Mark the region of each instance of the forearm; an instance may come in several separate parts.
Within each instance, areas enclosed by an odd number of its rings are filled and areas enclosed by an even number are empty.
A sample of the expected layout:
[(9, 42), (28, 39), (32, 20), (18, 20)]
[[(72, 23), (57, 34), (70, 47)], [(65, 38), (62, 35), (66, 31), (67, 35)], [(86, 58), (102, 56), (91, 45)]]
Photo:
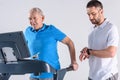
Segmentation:
[(116, 49), (118, 48), (111, 46), (107, 48), (102, 50), (90, 50), (90, 54), (97, 57), (104, 58), (110, 58), (114, 57), (116, 53)]
[(73, 66), (73, 70), (77, 70), (78, 69), (78, 65), (76, 61), (75, 49), (74, 45), (72, 41), (69, 37), (67, 37), (63, 40), (61, 41), (68, 46), (71, 60), (71, 66)]
[(71, 57), (70, 55), (71, 59), (71, 64), (76, 63), (78, 63), (76, 61), (75, 54), (72, 53), (71, 55), (70, 53)]
[(63, 38), (65, 39), (61, 41), (68, 46), (70, 55), (72, 65), (74, 63), (76, 63), (76, 58), (74, 45), (72, 41), (69, 37), (65, 37), (67, 38)]
[(76, 63), (76, 59), (75, 50), (73, 43), (71, 42), (69, 46), (69, 54), (70, 52), (71, 63)]
[(108, 52), (104, 50), (93, 50), (89, 53), (91, 53), (91, 55), (93, 55), (97, 57), (103, 58), (107, 58), (111, 57), (109, 52)]

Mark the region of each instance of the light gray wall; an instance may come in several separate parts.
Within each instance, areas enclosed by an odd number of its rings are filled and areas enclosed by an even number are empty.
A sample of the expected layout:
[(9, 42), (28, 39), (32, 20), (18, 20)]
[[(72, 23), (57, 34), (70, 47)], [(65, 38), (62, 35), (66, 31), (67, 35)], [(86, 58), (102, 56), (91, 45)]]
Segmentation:
[[(91, 24), (86, 13), (86, 5), (89, 0), (0, 0), (0, 33), (7, 32), (23, 30), (24, 32), (25, 28), (29, 25), (28, 16), (28, 14), (29, 10), (33, 7), (38, 7), (42, 9), (45, 15), (45, 20), (44, 22), (48, 24), (52, 24), (56, 26), (61, 30), (67, 34), (74, 42), (76, 50), (77, 62), (79, 63), (79, 67), (78, 71), (74, 72), (71, 72), (67, 73), (64, 80), (87, 80), (89, 68), (88, 65), (88, 60), (81, 62), (79, 60), (80, 51), (83, 47), (87, 46), (87, 37), (91, 29)], [(119, 6), (120, 1), (118, 0), (100, 0), (102, 1), (104, 6), (104, 10), (105, 16), (118, 26), (118, 30), (120, 33), (120, 15), (119, 17), (120, 11), (119, 9), (120, 5)], [(62, 67), (65, 67), (69, 65), (70, 63), (69, 54), (67, 49), (66, 49), (67, 47), (60, 43), (58, 47), (60, 59)], [(10, 80), (29, 80), (29, 74), (24, 74), (26, 75), (17, 75), (11, 76)], [(120, 62), (120, 46), (118, 49), (118, 61)], [(119, 73), (120, 71), (120, 63), (119, 65)]]

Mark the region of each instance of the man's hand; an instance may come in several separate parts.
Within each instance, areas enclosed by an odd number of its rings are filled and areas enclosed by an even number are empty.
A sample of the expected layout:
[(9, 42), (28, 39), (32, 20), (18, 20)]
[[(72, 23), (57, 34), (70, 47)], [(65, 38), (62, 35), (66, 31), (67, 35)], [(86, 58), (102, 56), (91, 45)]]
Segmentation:
[(82, 61), (86, 59), (87, 58), (89, 58), (89, 56), (87, 52), (88, 48), (87, 47), (83, 48), (80, 52), (81, 53), (79, 57), (80, 61)]
[(72, 63), (73, 69), (74, 70), (76, 71), (78, 69), (78, 65), (75, 61), (75, 63)]

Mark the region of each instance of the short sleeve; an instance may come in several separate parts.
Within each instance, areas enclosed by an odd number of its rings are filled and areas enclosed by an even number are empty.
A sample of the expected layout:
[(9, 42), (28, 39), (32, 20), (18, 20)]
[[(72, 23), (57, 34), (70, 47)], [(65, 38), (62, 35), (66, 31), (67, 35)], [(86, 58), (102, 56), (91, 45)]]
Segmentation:
[(53, 37), (58, 41), (62, 41), (66, 36), (66, 34), (61, 31), (54, 26), (52, 25), (50, 25)]
[(116, 26), (113, 26), (110, 31), (108, 37), (108, 41), (107, 46), (118, 46), (119, 42), (119, 36), (118, 31)]

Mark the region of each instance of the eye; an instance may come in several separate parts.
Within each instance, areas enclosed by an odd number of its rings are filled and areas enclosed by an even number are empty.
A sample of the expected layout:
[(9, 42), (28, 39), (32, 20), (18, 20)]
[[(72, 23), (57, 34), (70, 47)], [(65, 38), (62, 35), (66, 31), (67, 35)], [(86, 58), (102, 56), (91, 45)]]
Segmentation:
[(95, 14), (97, 13), (92, 13), (93, 16), (97, 15)]
[(31, 16), (30, 18), (29, 16), (29, 20), (32, 20)]
[(36, 17), (32, 18), (35, 19), (36, 19)]

